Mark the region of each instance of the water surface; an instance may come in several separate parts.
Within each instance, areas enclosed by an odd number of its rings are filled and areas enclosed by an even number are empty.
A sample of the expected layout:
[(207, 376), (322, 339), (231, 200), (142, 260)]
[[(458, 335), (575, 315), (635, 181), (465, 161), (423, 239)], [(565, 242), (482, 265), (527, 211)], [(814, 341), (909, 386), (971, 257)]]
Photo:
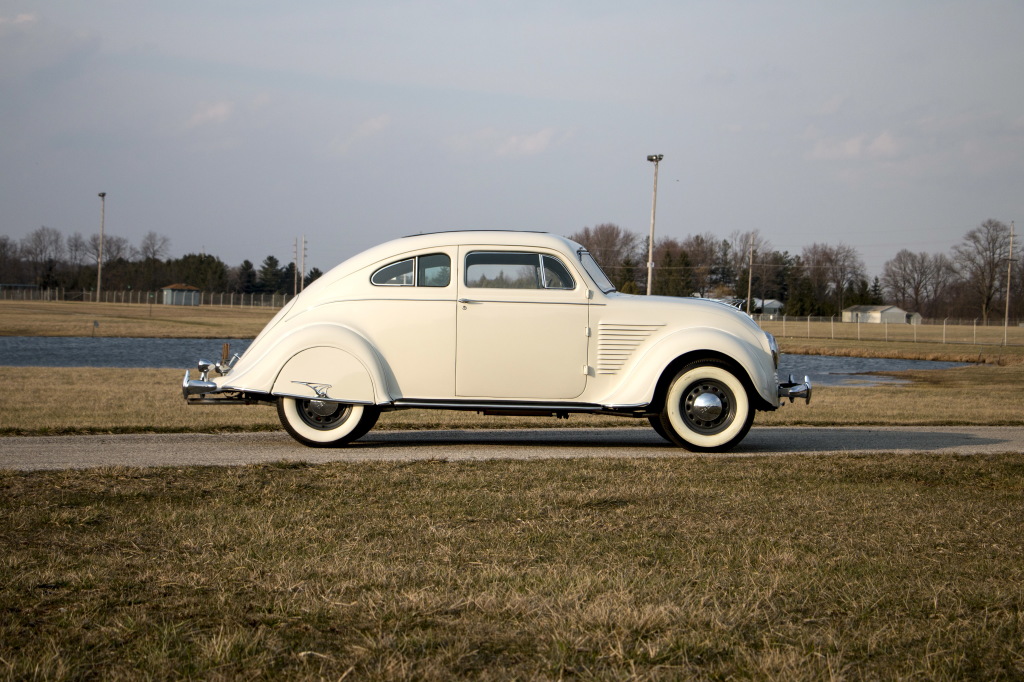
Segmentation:
[[(200, 357), (219, 362), (223, 343), (231, 343), (231, 353), (242, 353), (249, 345), (252, 339), (174, 339), (83, 337), (0, 337), (0, 366), (165, 368), (192, 369)], [(815, 386), (842, 385), (847, 386), (900, 382), (894, 378), (866, 374), (873, 372), (925, 369), (943, 369), (962, 366), (962, 363), (911, 360), (783, 354), (780, 363), (779, 376), (792, 374), (799, 379), (808, 374)]]

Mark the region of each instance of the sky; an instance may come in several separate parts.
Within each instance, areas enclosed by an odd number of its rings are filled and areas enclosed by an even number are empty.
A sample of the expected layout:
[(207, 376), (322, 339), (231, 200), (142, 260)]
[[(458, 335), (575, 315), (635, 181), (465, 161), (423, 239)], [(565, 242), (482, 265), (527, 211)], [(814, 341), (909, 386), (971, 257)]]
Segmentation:
[(1024, 4), (1018, 0), (882, 1), (608, 0), (317, 0), (277, 1), (0, 0), (0, 233), (18, 239), (41, 226), (88, 235), (100, 231), (100, 192), (105, 192), (105, 232), (137, 244), (149, 230), (170, 237), (170, 256), (210, 252), (231, 265), (272, 255), (288, 263), (297, 238), (307, 240), (306, 268), (326, 269), (381, 241), (416, 233), (458, 229), (535, 229), (568, 235), (586, 226), (614, 223), (645, 236), (650, 226), (654, 166), (645, 157), (660, 153), (656, 222), (658, 238), (756, 231), (776, 249), (796, 254), (812, 243), (853, 246), (873, 278), (899, 250), (944, 254), (987, 218), (1024, 223)]

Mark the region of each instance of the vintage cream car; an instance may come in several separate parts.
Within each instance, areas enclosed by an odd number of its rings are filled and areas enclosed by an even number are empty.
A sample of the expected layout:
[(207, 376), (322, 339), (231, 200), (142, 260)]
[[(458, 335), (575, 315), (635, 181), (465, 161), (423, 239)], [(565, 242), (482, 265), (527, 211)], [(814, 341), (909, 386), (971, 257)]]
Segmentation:
[(325, 274), (278, 312), (241, 356), (218, 363), (200, 360), (198, 380), (186, 372), (182, 390), (189, 404), (275, 403), (284, 428), (297, 440), (309, 446), (338, 446), (365, 435), (383, 411), (405, 409), (473, 410), (488, 414), (567, 416), (572, 413), (598, 413), (648, 419), (656, 432), (678, 446), (695, 451), (724, 451), (738, 444), (748, 432), (756, 410), (777, 410), (782, 398), (811, 400), (811, 382), (778, 381), (778, 345), (749, 316), (725, 304), (699, 299), (619, 294), (585, 247), (553, 234), (513, 231), (468, 231), (417, 235), (391, 241), (354, 256)]

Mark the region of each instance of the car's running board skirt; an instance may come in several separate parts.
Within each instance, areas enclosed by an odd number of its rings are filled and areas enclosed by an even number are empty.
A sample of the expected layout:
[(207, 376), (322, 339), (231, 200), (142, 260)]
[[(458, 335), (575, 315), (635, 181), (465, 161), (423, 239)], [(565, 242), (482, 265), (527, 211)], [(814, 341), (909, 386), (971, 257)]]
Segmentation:
[(439, 409), (475, 411), (488, 415), (513, 416), (551, 416), (566, 417), (571, 413), (619, 413), (623, 412), (604, 405), (588, 403), (546, 402), (541, 403), (517, 401), (443, 400), (430, 400), (398, 399), (387, 405), (384, 409)]

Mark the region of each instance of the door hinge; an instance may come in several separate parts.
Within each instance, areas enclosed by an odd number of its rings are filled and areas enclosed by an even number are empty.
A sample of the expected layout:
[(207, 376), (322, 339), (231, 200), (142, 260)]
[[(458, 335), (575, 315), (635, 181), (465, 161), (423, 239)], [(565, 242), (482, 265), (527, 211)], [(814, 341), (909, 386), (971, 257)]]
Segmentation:
[(583, 373), (586, 377), (590, 375), (590, 369), (589, 365), (584, 365), (583, 368)]
[(591, 329), (588, 325), (586, 328), (585, 326), (585, 336), (589, 338), (591, 335)]

